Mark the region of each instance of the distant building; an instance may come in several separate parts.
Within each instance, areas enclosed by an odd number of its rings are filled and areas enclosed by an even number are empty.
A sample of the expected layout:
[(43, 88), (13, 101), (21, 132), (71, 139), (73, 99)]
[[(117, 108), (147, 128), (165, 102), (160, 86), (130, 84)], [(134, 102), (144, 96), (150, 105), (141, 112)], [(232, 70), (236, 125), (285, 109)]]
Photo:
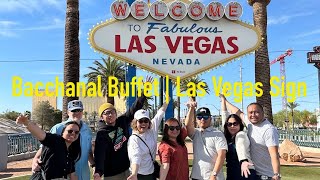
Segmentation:
[[(107, 102), (107, 98), (103, 97), (79, 97), (79, 100), (81, 100), (83, 104), (84, 108), (84, 112), (87, 112), (88, 115), (91, 115), (94, 111), (97, 112), (101, 104)], [(126, 106), (125, 99), (122, 97), (120, 98), (116, 96), (115, 98), (114, 96), (115, 107), (117, 111), (118, 115), (119, 115), (125, 112), (126, 110)]]
[[(51, 96), (53, 97), (46, 96), (45, 90), (43, 89), (39, 89), (38, 91), (39, 93), (43, 93), (43, 96), (38, 96), (34, 95), (32, 98), (32, 113), (31, 111), (32, 115), (35, 109), (40, 103), (40, 102), (45, 101), (49, 101), (50, 105), (55, 109), (57, 109), (57, 97), (55, 96)], [(55, 90), (50, 90), (47, 92), (54, 94), (55, 94)]]

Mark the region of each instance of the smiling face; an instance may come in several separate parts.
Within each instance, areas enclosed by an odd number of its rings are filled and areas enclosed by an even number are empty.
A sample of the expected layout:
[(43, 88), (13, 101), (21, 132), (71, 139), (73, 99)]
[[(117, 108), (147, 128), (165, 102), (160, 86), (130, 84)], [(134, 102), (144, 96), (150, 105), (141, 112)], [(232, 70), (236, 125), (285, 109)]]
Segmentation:
[(205, 129), (211, 125), (211, 116), (205, 115), (197, 115), (196, 117), (198, 126), (203, 129)]
[(140, 134), (145, 133), (150, 127), (150, 123), (151, 123), (149, 119), (147, 118), (142, 118), (138, 120), (137, 121), (137, 129)]
[(228, 122), (226, 122), (227, 124), (228, 131), (230, 132), (231, 136), (235, 136), (240, 130), (240, 126), (239, 122), (234, 118), (232, 117), (228, 119)]
[(69, 124), (71, 125), (67, 125), (62, 135), (62, 136), (65, 140), (66, 142), (71, 144), (72, 142), (76, 141), (79, 136), (79, 126), (75, 124)]
[(256, 104), (252, 104), (247, 107), (247, 115), (249, 119), (249, 121), (253, 124), (257, 124), (263, 121), (264, 117), (264, 113), (262, 108), (258, 105)]
[(169, 121), (167, 122), (166, 123), (167, 127), (168, 125), (168, 131), (167, 131), (169, 139), (176, 139), (180, 133), (181, 129), (180, 124), (179, 126), (178, 122), (174, 121)]
[(109, 109), (104, 110), (101, 116), (103, 120), (104, 120), (107, 125), (109, 125), (114, 126), (116, 122), (117, 114), (115, 109), (113, 109), (109, 108)]
[(80, 122), (80, 121), (82, 118), (83, 114), (83, 110), (81, 109), (74, 109), (76, 110), (68, 111), (69, 120), (70, 119), (72, 119), (74, 121)]

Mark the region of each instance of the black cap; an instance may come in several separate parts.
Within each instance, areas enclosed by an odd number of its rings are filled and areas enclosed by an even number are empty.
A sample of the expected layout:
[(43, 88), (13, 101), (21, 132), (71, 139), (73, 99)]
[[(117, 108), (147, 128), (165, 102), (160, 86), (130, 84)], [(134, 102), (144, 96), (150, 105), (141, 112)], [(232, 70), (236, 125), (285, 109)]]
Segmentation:
[(205, 107), (200, 107), (202, 108), (199, 108), (196, 112), (197, 117), (199, 115), (204, 115), (211, 116), (210, 110), (209, 109)]

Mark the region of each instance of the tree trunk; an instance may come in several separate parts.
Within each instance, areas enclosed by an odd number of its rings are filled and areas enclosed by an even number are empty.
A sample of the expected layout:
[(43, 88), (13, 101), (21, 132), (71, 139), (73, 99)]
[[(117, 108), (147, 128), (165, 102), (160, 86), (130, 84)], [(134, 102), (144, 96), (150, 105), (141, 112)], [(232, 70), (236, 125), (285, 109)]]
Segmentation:
[[(107, 95), (107, 103), (109, 103), (113, 105), (114, 105), (114, 97), (109, 97), (109, 95)], [(127, 100), (128, 100), (128, 99), (127, 98)]]
[[(255, 51), (255, 82), (261, 82), (263, 85), (262, 89), (264, 94), (260, 97), (256, 97), (257, 102), (263, 106), (264, 108), (265, 116), (272, 124), (273, 122), (272, 109), (271, 101), (270, 88), (270, 70), (267, 41), (267, 6), (270, 1), (268, 0), (251, 0), (253, 8), (254, 21), (254, 25), (257, 27), (261, 34), (262, 38), (262, 43), (260, 47)], [(249, 3), (250, 5), (250, 0)]]
[(69, 88), (65, 85), (69, 82), (73, 82), (76, 87), (76, 83), (79, 82), (80, 56), (79, 41), (78, 36), (79, 38), (79, 0), (67, 0), (66, 18), (65, 31), (65, 38), (64, 61), (64, 82), (65, 86), (63, 100), (63, 113), (62, 120), (66, 120), (68, 118), (67, 111), (67, 106), (68, 102), (79, 98), (76, 95), (77, 88), (74, 89), (75, 93), (76, 94), (72, 97), (67, 97), (65, 93), (66, 92), (66, 88)]

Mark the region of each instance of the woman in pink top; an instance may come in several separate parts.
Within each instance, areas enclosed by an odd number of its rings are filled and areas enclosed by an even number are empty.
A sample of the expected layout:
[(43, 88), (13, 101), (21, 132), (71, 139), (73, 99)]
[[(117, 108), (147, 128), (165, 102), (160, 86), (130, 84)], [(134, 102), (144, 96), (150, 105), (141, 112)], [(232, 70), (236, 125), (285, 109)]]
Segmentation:
[(186, 129), (182, 127), (178, 120), (174, 118), (171, 118), (166, 121), (164, 129), (164, 135), (158, 149), (158, 153), (160, 157), (161, 164), (160, 173), (160, 180), (189, 180), (188, 152), (185, 143), (185, 139), (187, 135)]

